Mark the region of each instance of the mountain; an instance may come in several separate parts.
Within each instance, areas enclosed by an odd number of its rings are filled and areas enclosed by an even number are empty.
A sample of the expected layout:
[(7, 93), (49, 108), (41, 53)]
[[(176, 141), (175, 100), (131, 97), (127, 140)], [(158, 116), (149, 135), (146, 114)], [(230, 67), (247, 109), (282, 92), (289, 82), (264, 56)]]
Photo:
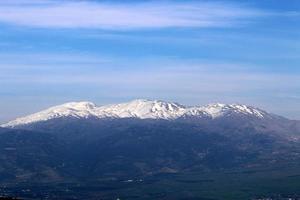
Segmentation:
[[(89, 191), (96, 184), (102, 184), (102, 180), (115, 180), (113, 190), (98, 189), (108, 195), (107, 199), (117, 198), (113, 195), (118, 188), (121, 181), (128, 180), (150, 180), (159, 176), (159, 181), (163, 180), (164, 175), (195, 173), (199, 174), (216, 173), (224, 173), (229, 170), (246, 170), (246, 171), (278, 168), (282, 169), (293, 168), (300, 169), (300, 125), (299, 121), (290, 120), (250, 106), (235, 104), (210, 104), (205, 106), (189, 107), (170, 102), (143, 100), (135, 100), (127, 103), (99, 106), (89, 102), (68, 103), (51, 108), (4, 124), (0, 130), (0, 178), (0, 184), (16, 183), (36, 186), (44, 183), (57, 189), (57, 184), (74, 184), (87, 185), (92, 184), (91, 188), (75, 189), (81, 192)], [(133, 184), (135, 188), (140, 186)]]
[(15, 127), (28, 124), (60, 118), (96, 118), (100, 119), (107, 118), (126, 118), (149, 119), (159, 119), (172, 120), (184, 117), (189, 117), (208, 118), (212, 119), (221, 117), (226, 115), (239, 114), (260, 118), (265, 118), (263, 117), (272, 118), (274, 116), (256, 108), (244, 105), (234, 104), (210, 104), (206, 106), (192, 107), (188, 107), (175, 103), (159, 101), (153, 101), (140, 99), (125, 103), (102, 106), (97, 107), (94, 103), (88, 102), (73, 102), (49, 108), (49, 109), (25, 117), (19, 118), (1, 126), (3, 127)]
[(47, 132), (52, 131), (64, 134), (70, 130), (79, 134), (86, 132), (90, 132), (108, 126), (109, 123), (128, 120), (132, 122), (151, 121), (161, 122), (166, 121), (176, 123), (187, 123), (196, 125), (206, 131), (211, 132), (218, 132), (224, 134), (230, 134), (248, 131), (268, 133), (271, 136), (283, 137), (289, 140), (299, 140), (300, 130), (299, 122), (291, 120), (275, 115), (254, 107), (238, 104), (224, 104), (218, 103), (201, 106), (188, 107), (176, 103), (153, 100), (155, 101), (139, 99), (126, 103), (97, 106), (93, 103), (89, 102), (73, 102), (55, 106), (40, 112), (14, 120), (2, 125), (0, 127), (43, 131)]

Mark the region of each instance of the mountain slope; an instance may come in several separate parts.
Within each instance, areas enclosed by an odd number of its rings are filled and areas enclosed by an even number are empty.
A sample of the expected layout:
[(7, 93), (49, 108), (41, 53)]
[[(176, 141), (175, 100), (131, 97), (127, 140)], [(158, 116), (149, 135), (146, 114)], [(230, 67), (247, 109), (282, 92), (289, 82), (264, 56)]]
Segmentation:
[(67, 162), (63, 159), (65, 144), (54, 136), (56, 135), (33, 131), (23, 130), (0, 129), (0, 183), (12, 183), (28, 181), (31, 182), (42, 180), (47, 181), (47, 180), (56, 181), (62, 179), (62, 174), (60, 174), (58, 169), (61, 168), (62, 163)]
[[(1, 177), (8, 177), (2, 181), (34, 180), (39, 181), (50, 181), (77, 179), (83, 178), (89, 180), (108, 178), (124, 178), (149, 176), (162, 173), (171, 173), (211, 171), (226, 169), (261, 167), (276, 165), (296, 165), (300, 160), (300, 150), (298, 142), (288, 140), (275, 134), (270, 134), (249, 127), (236, 129), (229, 127), (216, 129), (206, 128), (197, 123), (188, 123), (183, 121), (128, 119), (115, 119), (102, 121), (87, 119), (72, 119), (71, 121), (57, 120), (51, 120), (29, 130), (7, 129), (0, 134), (1, 164)], [(24, 180), (12, 175), (24, 175)]]

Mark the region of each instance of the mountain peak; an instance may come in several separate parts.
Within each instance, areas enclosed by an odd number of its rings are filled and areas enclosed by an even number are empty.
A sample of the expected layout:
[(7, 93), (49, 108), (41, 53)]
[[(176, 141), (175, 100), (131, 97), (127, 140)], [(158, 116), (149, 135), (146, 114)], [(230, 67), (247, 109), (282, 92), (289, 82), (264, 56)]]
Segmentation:
[(96, 107), (96, 104), (95, 104), (91, 102), (86, 101), (82, 101), (80, 102), (70, 102), (60, 105), (62, 107), (70, 108), (75, 109), (79, 109), (77, 110), (84, 109), (92, 109)]
[(69, 117), (76, 118), (118, 118), (128, 118), (151, 119), (161, 119), (170, 120), (179, 118), (183, 116), (196, 117), (207, 117), (213, 119), (223, 116), (235, 114), (234, 113), (261, 118), (269, 114), (264, 111), (253, 107), (240, 104), (229, 104), (215, 103), (204, 106), (187, 107), (176, 103), (157, 100), (137, 99), (132, 101), (124, 103), (106, 105), (102, 106), (97, 106), (93, 103), (84, 101), (80, 102), (71, 102), (49, 108), (43, 111), (27, 116), (15, 120), (1, 126), (4, 127), (12, 127), (50, 120), (52, 119)]
[(138, 99), (125, 103), (115, 104), (104, 106), (98, 108), (98, 112), (105, 113), (106, 113), (112, 117), (116, 117), (127, 118), (134, 117), (144, 119), (150, 118), (152, 119), (156, 119), (160, 118), (165, 119), (172, 119), (177, 117), (184, 112), (185, 108), (185, 107), (180, 105), (176, 103), (168, 102), (157, 100), (152, 100)]
[(242, 104), (229, 104), (217, 103), (213, 103), (205, 106), (200, 107), (200, 109), (204, 111), (208, 114), (214, 118), (227, 114), (232, 113), (238, 113), (242, 114), (251, 115), (255, 116), (259, 118), (263, 118), (263, 117), (268, 114), (264, 111), (260, 109)]

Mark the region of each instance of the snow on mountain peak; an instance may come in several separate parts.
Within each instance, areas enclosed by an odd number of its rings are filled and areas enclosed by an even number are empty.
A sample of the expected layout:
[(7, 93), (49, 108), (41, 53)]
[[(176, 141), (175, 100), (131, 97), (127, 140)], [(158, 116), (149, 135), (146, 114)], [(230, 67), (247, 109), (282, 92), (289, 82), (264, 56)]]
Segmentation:
[(82, 101), (84, 102), (71, 102), (60, 105), (63, 107), (74, 109), (81, 110), (88, 109), (92, 109), (96, 107), (96, 105), (94, 103), (90, 102)]
[(215, 103), (213, 104), (209, 104), (205, 106), (200, 107), (200, 109), (213, 118), (219, 117), (232, 112), (255, 116), (259, 118), (263, 118), (266, 113), (266, 112), (263, 111), (253, 107), (240, 104), (229, 104)]
[(89, 102), (71, 102), (52, 107), (49, 108), (40, 112), (29, 115), (24, 117), (18, 118), (17, 119), (7, 123), (7, 124), (2, 125), (2, 127), (13, 127), (15, 126), (28, 124), (41, 121), (45, 121), (56, 118), (67, 117), (85, 118), (91, 115), (93, 115), (93, 111), (96, 107), (97, 106), (93, 103)]
[(175, 103), (161, 101), (155, 100), (154, 101), (142, 99), (138, 99), (127, 103), (116, 104), (104, 106), (100, 107), (97, 109), (99, 113), (106, 113), (109, 115), (122, 118), (134, 117), (144, 119), (148, 118), (155, 119), (161, 118), (164, 119), (173, 119), (183, 114), (185, 110), (185, 107)]
[(42, 121), (46, 121), (51, 119), (67, 117), (80, 118), (128, 118), (151, 119), (163, 119), (167, 120), (176, 119), (183, 116), (209, 117), (213, 119), (222, 116), (233, 113), (238, 113), (246, 115), (250, 115), (259, 118), (263, 118), (267, 113), (261, 110), (249, 106), (237, 104), (220, 104), (222, 103), (209, 104), (205, 106), (191, 107), (186, 107), (176, 103), (154, 100), (137, 99), (126, 103), (113, 104), (101, 106), (97, 106), (93, 103), (89, 102), (71, 102), (49, 108), (45, 110), (25, 117), (19, 118), (6, 124), (2, 125), (2, 127), (12, 127), (29, 124)]

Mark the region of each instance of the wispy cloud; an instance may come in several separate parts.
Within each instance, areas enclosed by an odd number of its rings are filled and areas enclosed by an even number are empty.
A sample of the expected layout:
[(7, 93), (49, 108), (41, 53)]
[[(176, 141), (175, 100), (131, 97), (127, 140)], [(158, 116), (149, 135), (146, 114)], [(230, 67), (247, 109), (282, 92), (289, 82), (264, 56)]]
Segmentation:
[(0, 3), (0, 22), (10, 24), (33, 27), (54, 28), (85, 28), (108, 29), (129, 29), (152, 28), (189, 27), (222, 27), (235, 25), (245, 23), (254, 18), (265, 14), (260, 11), (233, 4), (229, 4), (212, 2), (187, 2), (183, 3), (177, 2), (149, 2), (129, 3), (125, 4), (119, 3), (107, 3), (91, 1), (43, 1), (35, 1), (17, 0), (9, 3)]
[(196, 60), (184, 60), (173, 58), (167, 58), (137, 59), (129, 64), (124, 59), (115, 60), (97, 56), (96, 57), (78, 54), (28, 54), (24, 56), (6, 54), (8, 55), (0, 55), (0, 59), (18, 60), (20, 62), (0, 62), (0, 84), (13, 84), (64, 85), (74, 84), (83, 86), (96, 85), (104, 85), (109, 87), (122, 88), (122, 90), (130, 89), (143, 90), (147, 88), (153, 90), (163, 90), (168, 95), (168, 90), (180, 92), (189, 92), (193, 94), (208, 92), (218, 93), (222, 94), (229, 91), (240, 92), (252, 90), (258, 91), (263, 90), (272, 91), (276, 89), (290, 89), (295, 90), (299, 89), (299, 74), (281, 73), (267, 71), (265, 72), (257, 70), (260, 66), (256, 66), (250, 63), (246, 64), (221, 61), (217, 62)]

